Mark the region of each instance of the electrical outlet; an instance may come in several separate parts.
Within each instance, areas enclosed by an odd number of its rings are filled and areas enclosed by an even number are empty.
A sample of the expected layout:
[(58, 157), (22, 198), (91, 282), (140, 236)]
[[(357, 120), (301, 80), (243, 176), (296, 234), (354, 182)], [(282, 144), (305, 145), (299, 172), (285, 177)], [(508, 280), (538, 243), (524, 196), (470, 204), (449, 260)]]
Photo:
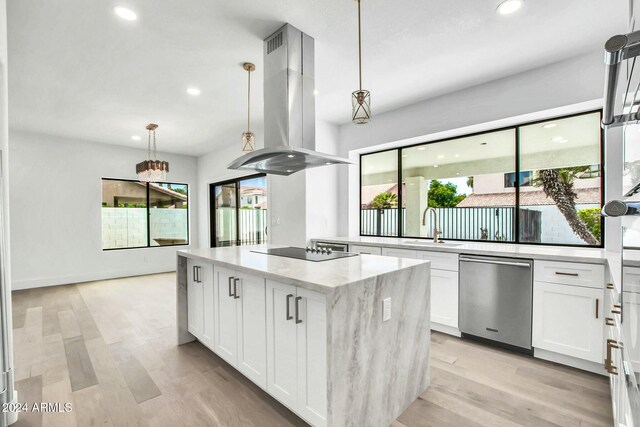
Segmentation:
[(387, 321), (391, 319), (391, 298), (387, 298), (383, 300), (383, 322)]

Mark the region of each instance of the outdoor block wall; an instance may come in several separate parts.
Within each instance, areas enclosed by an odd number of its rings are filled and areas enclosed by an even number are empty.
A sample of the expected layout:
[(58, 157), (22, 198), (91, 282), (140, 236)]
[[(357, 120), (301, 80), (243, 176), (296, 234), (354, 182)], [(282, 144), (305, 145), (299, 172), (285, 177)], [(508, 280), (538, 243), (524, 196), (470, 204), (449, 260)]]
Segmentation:
[[(102, 249), (108, 249), (134, 247), (147, 247), (147, 229), (146, 218), (147, 212), (146, 208), (102, 208)], [(188, 240), (187, 209), (151, 209), (150, 220), (151, 246), (158, 244), (153, 240), (159, 238), (168, 239), (181, 239)]]

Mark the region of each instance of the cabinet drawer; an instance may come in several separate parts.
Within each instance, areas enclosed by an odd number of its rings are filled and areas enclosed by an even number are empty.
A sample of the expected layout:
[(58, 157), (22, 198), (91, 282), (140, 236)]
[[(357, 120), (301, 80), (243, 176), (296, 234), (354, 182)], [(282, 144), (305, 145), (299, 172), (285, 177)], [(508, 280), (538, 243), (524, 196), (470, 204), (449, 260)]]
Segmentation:
[(384, 247), (382, 250), (382, 255), (403, 258), (418, 259), (416, 250), (402, 249), (395, 248), (391, 248)]
[(459, 266), (458, 263), (458, 254), (440, 252), (426, 251), (417, 251), (417, 258), (419, 259), (431, 261), (431, 268), (436, 269), (452, 271), (458, 271)]
[(566, 262), (535, 261), (534, 266), (534, 280), (540, 282), (555, 283), (589, 287), (602, 289), (604, 286), (604, 274), (605, 270), (603, 265), (574, 263)]
[(349, 246), (349, 252), (363, 254), (381, 255), (382, 253), (382, 249), (381, 247), (373, 246), (357, 245), (351, 244)]

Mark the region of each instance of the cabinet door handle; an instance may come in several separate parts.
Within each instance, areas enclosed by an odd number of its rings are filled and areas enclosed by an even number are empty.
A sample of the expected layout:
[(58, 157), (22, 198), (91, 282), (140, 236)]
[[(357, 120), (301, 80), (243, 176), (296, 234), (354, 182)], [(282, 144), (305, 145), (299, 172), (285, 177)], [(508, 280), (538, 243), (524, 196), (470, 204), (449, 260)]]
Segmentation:
[(579, 274), (577, 273), (572, 273), (562, 272), (556, 271), (555, 274), (557, 275), (568, 276), (575, 277), (579, 277)]
[(198, 283), (202, 283), (201, 273), (202, 269), (202, 267), (200, 266), (197, 267), (198, 279)]
[(299, 317), (299, 301), (303, 298), (301, 297), (296, 297), (295, 300), (295, 320), (296, 324), (302, 323), (302, 321)]
[(608, 326), (615, 326), (615, 323), (613, 318), (607, 317), (605, 319), (605, 324)]
[(611, 309), (611, 313), (617, 314), (621, 314), (621, 305), (619, 304), (613, 304)]
[(613, 365), (612, 356), (612, 350), (613, 348), (617, 349), (621, 348), (617, 341), (611, 339), (607, 339), (607, 354), (606, 358), (604, 362), (606, 371), (611, 374), (618, 375), (618, 368)]
[(606, 289), (615, 289), (615, 286), (613, 284), (609, 283), (610, 284), (606, 284)]
[(197, 282), (197, 275), (196, 270), (197, 266), (194, 265), (192, 269), (192, 272), (193, 282)]
[(233, 297), (234, 295), (232, 291), (232, 283), (234, 279), (235, 278), (231, 276), (228, 280), (228, 291), (229, 297)]
[(595, 309), (595, 318), (598, 319), (599, 317), (599, 298), (596, 298)]
[(291, 294), (288, 294), (286, 297), (286, 319), (287, 321), (293, 319), (293, 316), (290, 315), (290, 299), (295, 295)]
[(234, 299), (239, 299), (240, 297), (237, 293), (237, 284), (240, 279), (238, 278), (234, 278), (234, 290), (233, 295)]

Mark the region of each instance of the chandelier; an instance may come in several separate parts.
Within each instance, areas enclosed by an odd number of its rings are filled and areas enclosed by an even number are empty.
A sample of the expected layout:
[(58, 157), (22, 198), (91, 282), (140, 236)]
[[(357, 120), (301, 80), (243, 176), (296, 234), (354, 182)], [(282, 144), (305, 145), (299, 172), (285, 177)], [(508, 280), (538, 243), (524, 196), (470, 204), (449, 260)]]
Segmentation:
[[(165, 161), (161, 161), (157, 159), (156, 132), (158, 125), (151, 123), (146, 126), (148, 133), (148, 159), (141, 162), (136, 165), (136, 172), (140, 181), (149, 182), (153, 182), (166, 180), (167, 173), (169, 172), (169, 163)], [(152, 159), (151, 142), (153, 138), (153, 157)]]
[(246, 70), (248, 74), (248, 97), (247, 120), (247, 131), (242, 133), (242, 152), (251, 152), (255, 150), (255, 137), (254, 133), (250, 131), (250, 112), (251, 90), (251, 72), (255, 70), (255, 65), (252, 63), (244, 63), (243, 66), (244, 70)]
[(370, 92), (362, 89), (362, 48), (361, 25), (361, 17), (360, 0), (356, 0), (358, 5), (358, 57), (359, 79), (359, 90), (352, 92), (352, 122), (357, 125), (360, 125), (369, 123), (371, 118), (370, 99)]

